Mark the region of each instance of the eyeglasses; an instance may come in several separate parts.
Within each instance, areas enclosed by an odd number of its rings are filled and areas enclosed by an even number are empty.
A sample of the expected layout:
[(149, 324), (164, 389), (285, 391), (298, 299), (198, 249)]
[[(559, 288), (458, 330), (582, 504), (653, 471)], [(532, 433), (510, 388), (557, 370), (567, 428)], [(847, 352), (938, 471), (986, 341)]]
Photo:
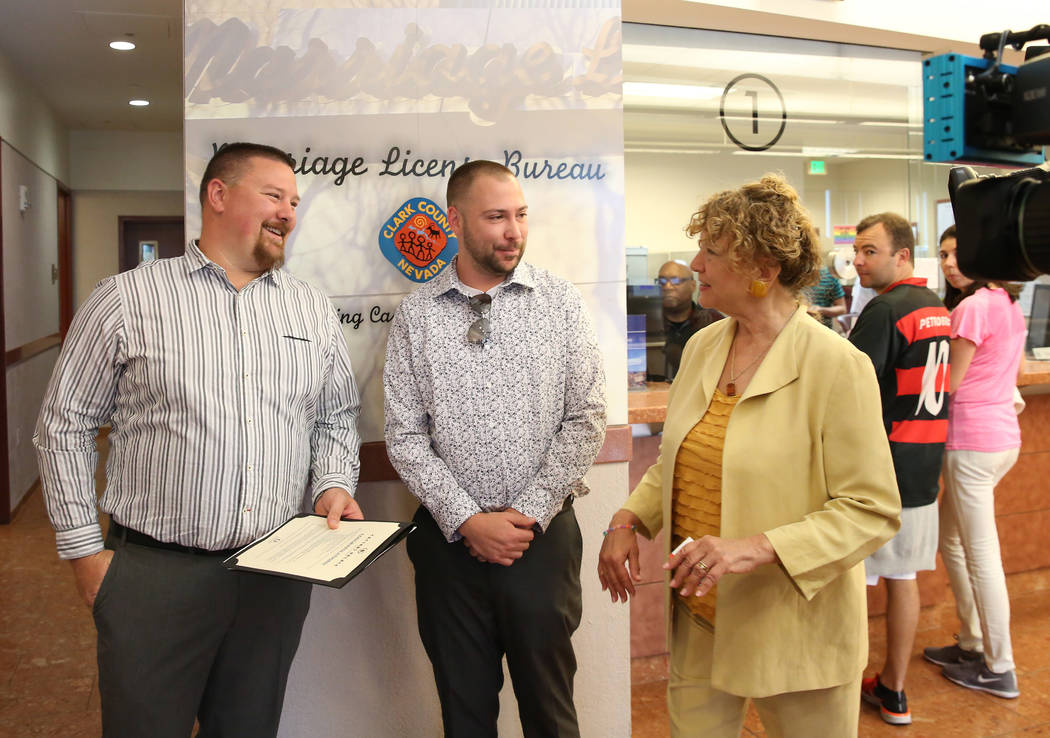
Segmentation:
[(654, 279), (654, 283), (662, 287), (668, 284), (676, 286), (684, 282), (689, 282), (693, 281), (692, 278), (674, 277), (658, 277)]
[(469, 298), (469, 304), (472, 311), (477, 317), (468, 329), (466, 338), (470, 344), (484, 344), (490, 337), (490, 323), (488, 315), (491, 308), (492, 296), (482, 293)]

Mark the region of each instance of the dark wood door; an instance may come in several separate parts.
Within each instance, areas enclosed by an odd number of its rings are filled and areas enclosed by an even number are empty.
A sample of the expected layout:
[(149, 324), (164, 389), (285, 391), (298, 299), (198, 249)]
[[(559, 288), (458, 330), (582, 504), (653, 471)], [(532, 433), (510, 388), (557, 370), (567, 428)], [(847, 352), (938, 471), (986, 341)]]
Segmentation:
[(120, 240), (120, 272), (135, 268), (141, 261), (153, 258), (166, 258), (182, 255), (185, 249), (184, 222), (182, 216), (121, 216), (119, 220)]
[(71, 191), (60, 183), (58, 187), (58, 258), (60, 334), (63, 340), (68, 330), (74, 313), (73, 300), (72, 226), (72, 202)]

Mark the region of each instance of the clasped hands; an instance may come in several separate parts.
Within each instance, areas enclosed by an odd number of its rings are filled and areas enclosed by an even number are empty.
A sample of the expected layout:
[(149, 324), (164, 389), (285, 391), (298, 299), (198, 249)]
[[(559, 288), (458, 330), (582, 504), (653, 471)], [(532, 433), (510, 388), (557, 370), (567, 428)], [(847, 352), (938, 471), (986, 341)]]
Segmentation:
[(534, 530), (536, 519), (525, 515), (513, 508), (500, 511), (476, 513), (461, 524), (457, 530), (463, 537), (464, 543), (472, 556), (482, 562), (510, 566), (524, 555), (535, 535)]
[[(676, 553), (671, 555), (661, 568), (672, 573), (669, 585), (683, 596), (705, 596), (726, 573), (740, 574), (750, 572), (762, 564), (773, 563), (778, 560), (773, 546), (763, 533), (744, 538), (734, 539), (706, 536), (685, 545)], [(612, 518), (599, 555), (598, 574), (603, 590), (610, 592), (611, 602), (626, 601), (635, 594), (635, 585), (641, 580), (637, 539), (637, 531), (646, 532), (640, 520), (630, 512), (620, 511)]]
[(763, 533), (744, 538), (734, 539), (706, 536), (683, 546), (664, 563), (662, 568), (671, 572), (670, 587), (684, 597), (693, 596), (701, 597), (707, 594), (725, 574), (741, 574), (750, 572), (762, 564), (776, 562), (775, 550)]

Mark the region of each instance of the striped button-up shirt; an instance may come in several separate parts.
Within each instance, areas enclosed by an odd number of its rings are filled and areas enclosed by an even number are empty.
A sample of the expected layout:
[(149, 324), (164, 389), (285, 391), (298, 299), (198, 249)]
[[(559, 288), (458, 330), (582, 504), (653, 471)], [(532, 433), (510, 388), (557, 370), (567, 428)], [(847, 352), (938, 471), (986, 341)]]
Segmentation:
[(583, 477), (603, 444), (605, 425), (605, 382), (600, 351), (580, 294), (571, 283), (522, 262), (496, 290), (489, 309), (490, 332), (481, 345), (467, 341), (467, 330), (477, 318), (467, 300), (472, 291), (457, 280), (455, 261), (436, 278), (404, 298), (391, 326), (384, 376), (387, 451), (394, 466), (410, 490), (430, 512), (450, 543), (461, 538), (457, 528), (473, 514), (511, 507), (534, 519), (544, 531), (569, 494), (582, 495), (588, 490)]
[[(56, 530), (60, 557), (79, 558), (103, 549), (97, 506), (125, 526), (167, 542), (214, 550), (241, 546), (287, 520), (331, 486), (354, 492), (357, 480), (359, 439), (356, 428), (359, 400), (344, 339), (333, 308), (324, 294), (281, 270), (272, 270), (237, 291), (220, 268), (191, 243), (182, 257), (157, 261), (103, 280), (76, 315), (45, 396), (34, 439), (49, 516)], [(95, 502), (96, 432), (105, 423), (111, 423), (105, 493)]]

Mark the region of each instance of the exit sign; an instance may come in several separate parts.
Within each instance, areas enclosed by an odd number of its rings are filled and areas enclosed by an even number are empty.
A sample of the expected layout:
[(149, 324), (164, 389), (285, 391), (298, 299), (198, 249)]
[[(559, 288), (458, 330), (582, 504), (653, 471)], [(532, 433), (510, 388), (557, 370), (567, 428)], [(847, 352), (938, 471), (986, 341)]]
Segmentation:
[(809, 163), (809, 175), (826, 175), (826, 162), (822, 160), (811, 160)]

